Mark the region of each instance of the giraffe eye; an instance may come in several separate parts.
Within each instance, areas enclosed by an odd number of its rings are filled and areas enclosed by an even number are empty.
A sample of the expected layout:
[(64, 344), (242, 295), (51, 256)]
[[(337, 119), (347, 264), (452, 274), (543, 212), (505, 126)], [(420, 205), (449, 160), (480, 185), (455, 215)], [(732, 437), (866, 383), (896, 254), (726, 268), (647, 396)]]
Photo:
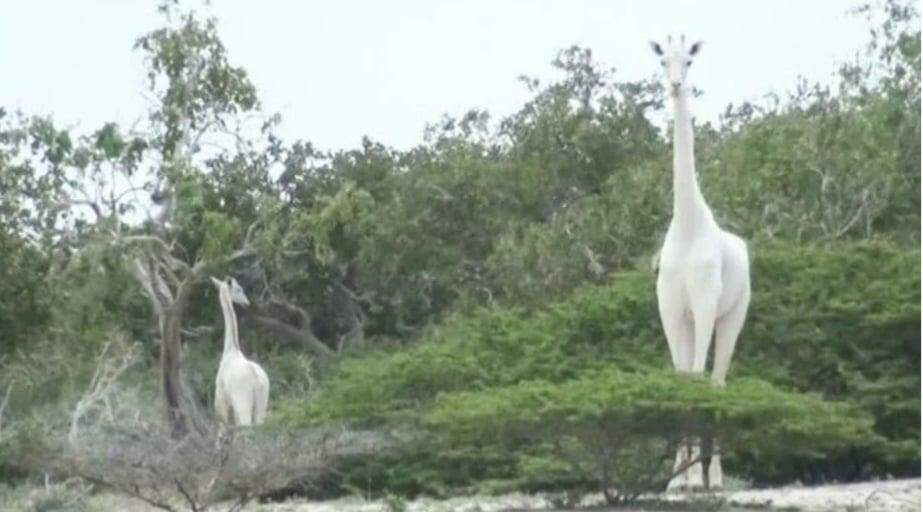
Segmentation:
[(692, 61), (688, 61), (687, 63), (686, 61), (686, 68), (691, 67), (692, 63)]
[(661, 60), (660, 62), (662, 66), (666, 66), (666, 64), (667, 64), (665, 59)]

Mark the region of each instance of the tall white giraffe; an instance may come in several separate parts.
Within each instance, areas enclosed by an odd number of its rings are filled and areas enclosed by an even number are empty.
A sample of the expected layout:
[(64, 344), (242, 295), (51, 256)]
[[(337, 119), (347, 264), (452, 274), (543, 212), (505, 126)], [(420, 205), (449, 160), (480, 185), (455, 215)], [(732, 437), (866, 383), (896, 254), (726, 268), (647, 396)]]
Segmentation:
[[(751, 295), (748, 251), (744, 240), (719, 228), (699, 188), (695, 171), (693, 126), (689, 106), (689, 91), (685, 83), (687, 73), (702, 44), (698, 41), (687, 48), (683, 37), (677, 45), (670, 38), (665, 49), (655, 42), (650, 45), (659, 57), (666, 77), (674, 113), (673, 136), (673, 214), (660, 254), (657, 293), (659, 312), (674, 366), (678, 371), (701, 374), (705, 372), (708, 353), (714, 334), (715, 346), (712, 373), (714, 383), (723, 387), (738, 336), (744, 324)], [(711, 457), (706, 482), (701, 463), (694, 464), (670, 482), (668, 489), (720, 488), (723, 484), (720, 456)], [(695, 440), (679, 447), (674, 468), (678, 468), (699, 456), (699, 448)]]
[(230, 277), (223, 281), (212, 278), (212, 281), (219, 291), (219, 297), (224, 319), (224, 348), (216, 379), (215, 407), (217, 415), (223, 422), (242, 426), (257, 425), (263, 422), (267, 414), (269, 401), (269, 380), (265, 371), (256, 363), (247, 359), (240, 350), (237, 319), (233, 304), (249, 305), (249, 301), (240, 286), (234, 278)]

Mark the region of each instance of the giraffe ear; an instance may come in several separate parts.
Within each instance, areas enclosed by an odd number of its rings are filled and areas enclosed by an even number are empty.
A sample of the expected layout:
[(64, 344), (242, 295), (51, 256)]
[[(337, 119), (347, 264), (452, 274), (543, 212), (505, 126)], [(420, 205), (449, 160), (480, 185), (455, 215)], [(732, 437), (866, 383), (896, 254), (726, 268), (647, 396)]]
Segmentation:
[(663, 51), (661, 47), (657, 42), (651, 41), (649, 43), (652, 49), (658, 56), (662, 56), (663, 55)]
[(697, 41), (690, 47), (689, 54), (692, 56), (696, 55), (699, 51), (700, 50), (703, 43), (702, 41)]
[(222, 283), (223, 282), (213, 277), (210, 277), (210, 278), (212, 282), (215, 286), (220, 288), (220, 286)]

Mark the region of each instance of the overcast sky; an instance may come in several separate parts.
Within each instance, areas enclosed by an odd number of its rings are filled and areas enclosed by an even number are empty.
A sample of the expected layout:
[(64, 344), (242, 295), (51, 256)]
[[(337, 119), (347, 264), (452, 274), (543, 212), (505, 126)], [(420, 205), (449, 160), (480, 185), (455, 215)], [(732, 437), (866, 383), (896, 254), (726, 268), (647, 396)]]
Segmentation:
[[(249, 71), (267, 111), (282, 113), (281, 132), (286, 139), (305, 139), (324, 149), (356, 148), (363, 135), (402, 149), (422, 141), (423, 127), (446, 113), (456, 116), (470, 108), (484, 108), (497, 118), (514, 112), (529, 96), (516, 77), (523, 74), (547, 80), (555, 76), (550, 64), (557, 51), (574, 44), (591, 48), (600, 64), (616, 67), (619, 80), (640, 79), (659, 70), (646, 41), (680, 33), (706, 42), (688, 79), (706, 93), (693, 106), (699, 119), (715, 119), (728, 103), (758, 99), (769, 92), (793, 89), (798, 75), (830, 84), (837, 63), (852, 57), (867, 41), (868, 28), (864, 19), (846, 12), (859, 2), (847, 0), (699, 1), (526, 0), (380, 1), (214, 0), (207, 11), (218, 18), (220, 36), (228, 48), (231, 61)], [(0, 20), (0, 105), (33, 114), (47, 114), (79, 130), (91, 130), (110, 120), (127, 126), (145, 113), (144, 82), (141, 55), (131, 49), (136, 38), (160, 24), (154, 0), (32, 0), (7, 3)]]

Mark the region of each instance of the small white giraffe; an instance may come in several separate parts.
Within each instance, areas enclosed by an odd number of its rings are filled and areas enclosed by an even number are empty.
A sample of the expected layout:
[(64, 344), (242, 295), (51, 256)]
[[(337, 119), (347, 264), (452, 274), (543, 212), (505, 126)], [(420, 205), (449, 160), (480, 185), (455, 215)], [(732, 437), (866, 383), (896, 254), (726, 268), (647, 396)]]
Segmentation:
[[(704, 374), (713, 333), (715, 338), (712, 380), (723, 387), (739, 333), (745, 321), (751, 294), (748, 251), (744, 240), (719, 228), (699, 188), (695, 172), (692, 121), (689, 106), (689, 92), (685, 84), (687, 72), (702, 45), (699, 41), (687, 48), (683, 37), (677, 45), (670, 38), (665, 48), (653, 41), (651, 46), (660, 59), (667, 80), (674, 113), (673, 138), (673, 214), (660, 254), (657, 293), (659, 311), (674, 366), (678, 371)], [(700, 463), (694, 464), (670, 482), (668, 489), (721, 488), (724, 482), (718, 455), (711, 458), (706, 483)], [(699, 448), (694, 441), (679, 447), (674, 468), (678, 468), (699, 456)]]
[(219, 298), (224, 318), (224, 348), (216, 379), (215, 407), (217, 415), (223, 422), (242, 426), (259, 425), (264, 421), (268, 410), (269, 398), (269, 380), (265, 371), (256, 363), (247, 359), (241, 351), (239, 345), (237, 319), (233, 304), (249, 305), (249, 301), (237, 281), (230, 277), (223, 281), (211, 278), (219, 293)]

